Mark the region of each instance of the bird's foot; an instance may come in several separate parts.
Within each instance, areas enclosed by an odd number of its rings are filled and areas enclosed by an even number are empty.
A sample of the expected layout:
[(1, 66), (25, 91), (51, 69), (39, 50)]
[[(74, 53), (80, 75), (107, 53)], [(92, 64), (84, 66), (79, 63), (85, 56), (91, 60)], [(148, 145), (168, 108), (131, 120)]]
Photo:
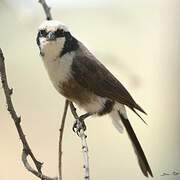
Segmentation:
[(83, 115), (82, 115), (77, 119), (76, 120), (74, 123), (73, 128), (72, 128), (75, 133), (77, 133), (78, 136), (80, 136), (80, 134), (81, 130), (86, 131), (87, 127), (86, 129), (86, 125), (84, 121), (86, 118), (92, 115), (92, 113), (87, 113)]
[(85, 125), (84, 119), (79, 118), (79, 119), (74, 122), (73, 128), (72, 128), (75, 133), (77, 133), (78, 137), (80, 135), (80, 131), (83, 130), (84, 132), (87, 128), (86, 127), (86, 123)]

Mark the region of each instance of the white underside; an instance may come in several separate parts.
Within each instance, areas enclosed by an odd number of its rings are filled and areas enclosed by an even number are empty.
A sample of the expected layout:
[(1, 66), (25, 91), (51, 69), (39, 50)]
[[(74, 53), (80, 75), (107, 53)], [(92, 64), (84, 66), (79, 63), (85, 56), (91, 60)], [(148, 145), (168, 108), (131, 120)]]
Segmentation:
[[(112, 122), (116, 129), (121, 133), (123, 133), (123, 126), (121, 122), (121, 119), (119, 115), (118, 111), (122, 114), (123, 114), (124, 117), (127, 118), (127, 115), (126, 110), (124, 105), (116, 102), (114, 106), (112, 111), (109, 114), (112, 119)], [(92, 99), (91, 103), (89, 103), (85, 105), (82, 107), (85, 111), (93, 113), (98, 113), (98, 111), (102, 110), (104, 106), (105, 102), (107, 99), (108, 98), (104, 98), (97, 96), (96, 95), (94, 100)]]
[(104, 104), (105, 104), (107, 98), (103, 98), (99, 96), (95, 95), (93, 95), (91, 99), (91, 102), (87, 103), (88, 104), (83, 104), (82, 108), (86, 111), (91, 113), (93, 114), (97, 113), (103, 109), (104, 108)]

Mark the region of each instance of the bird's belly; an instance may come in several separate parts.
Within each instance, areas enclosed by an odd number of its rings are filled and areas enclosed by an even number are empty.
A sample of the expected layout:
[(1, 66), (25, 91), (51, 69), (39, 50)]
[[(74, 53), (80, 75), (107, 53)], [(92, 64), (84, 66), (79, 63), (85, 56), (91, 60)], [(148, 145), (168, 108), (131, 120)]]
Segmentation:
[(75, 103), (86, 111), (92, 113), (98, 113), (102, 109), (104, 108), (105, 98), (101, 97), (96, 95), (92, 92), (78, 84), (74, 79), (75, 78), (71, 78), (67, 81), (66, 81), (59, 83), (59, 92), (68, 99), (73, 102), (75, 102)]

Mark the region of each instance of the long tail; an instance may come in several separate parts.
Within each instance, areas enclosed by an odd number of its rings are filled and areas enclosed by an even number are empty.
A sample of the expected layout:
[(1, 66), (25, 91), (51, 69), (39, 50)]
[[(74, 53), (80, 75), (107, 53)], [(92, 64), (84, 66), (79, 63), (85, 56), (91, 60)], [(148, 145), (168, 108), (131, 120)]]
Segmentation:
[(153, 176), (152, 172), (145, 155), (141, 146), (133, 129), (129, 121), (125, 115), (119, 111), (118, 110), (119, 115), (124, 126), (132, 143), (135, 153), (136, 153), (139, 165), (144, 175), (147, 177), (150, 175), (152, 178)]

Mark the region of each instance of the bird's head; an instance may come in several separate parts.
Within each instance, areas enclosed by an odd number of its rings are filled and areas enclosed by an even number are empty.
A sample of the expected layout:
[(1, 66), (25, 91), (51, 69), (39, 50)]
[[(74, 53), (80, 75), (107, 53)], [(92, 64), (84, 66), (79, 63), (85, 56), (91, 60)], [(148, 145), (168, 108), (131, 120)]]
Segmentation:
[(64, 54), (71, 51), (75, 42), (77, 45), (77, 41), (78, 40), (74, 41), (75, 39), (76, 38), (72, 37), (68, 29), (64, 24), (59, 21), (55, 20), (47, 20), (49, 21), (44, 21), (39, 27), (37, 37), (37, 43), (39, 47), (42, 54), (47, 53), (45, 52), (54, 53), (59, 53), (59, 55)]

